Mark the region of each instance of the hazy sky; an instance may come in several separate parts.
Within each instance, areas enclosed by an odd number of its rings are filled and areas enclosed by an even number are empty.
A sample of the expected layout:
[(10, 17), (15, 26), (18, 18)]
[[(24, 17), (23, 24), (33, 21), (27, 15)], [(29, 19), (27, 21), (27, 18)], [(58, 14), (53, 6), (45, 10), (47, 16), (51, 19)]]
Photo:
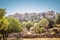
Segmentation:
[(10, 15), (16, 13), (17, 12), (22, 13), (29, 12), (27, 13), (36, 12), (37, 13), (47, 11), (52, 10), (58, 12), (60, 12), (60, 0), (0, 0), (0, 8), (6, 8), (7, 14), (5, 15)]

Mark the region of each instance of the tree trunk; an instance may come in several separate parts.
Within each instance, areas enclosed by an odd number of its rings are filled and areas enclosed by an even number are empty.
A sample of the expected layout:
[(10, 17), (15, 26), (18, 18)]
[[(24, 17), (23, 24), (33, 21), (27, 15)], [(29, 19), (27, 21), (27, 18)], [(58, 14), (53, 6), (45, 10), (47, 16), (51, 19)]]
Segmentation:
[(1, 36), (0, 39), (1, 40)]
[(3, 35), (3, 40), (8, 40), (6, 39), (8, 36), (8, 34), (6, 33), (1, 34)]
[(3, 40), (7, 40), (5, 38), (5, 34), (3, 34)]

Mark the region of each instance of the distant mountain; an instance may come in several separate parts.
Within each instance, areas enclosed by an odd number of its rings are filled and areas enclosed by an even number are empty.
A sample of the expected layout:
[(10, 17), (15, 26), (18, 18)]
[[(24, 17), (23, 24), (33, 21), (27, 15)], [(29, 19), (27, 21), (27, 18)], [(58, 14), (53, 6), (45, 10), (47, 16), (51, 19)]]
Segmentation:
[(48, 18), (52, 20), (56, 18), (54, 17), (58, 14), (53, 11), (45, 11), (47, 12), (37, 13), (26, 13), (24, 14), (20, 13), (16, 13), (13, 15), (8, 15), (15, 18), (16, 18), (21, 21), (32, 21), (37, 22), (42, 18)]

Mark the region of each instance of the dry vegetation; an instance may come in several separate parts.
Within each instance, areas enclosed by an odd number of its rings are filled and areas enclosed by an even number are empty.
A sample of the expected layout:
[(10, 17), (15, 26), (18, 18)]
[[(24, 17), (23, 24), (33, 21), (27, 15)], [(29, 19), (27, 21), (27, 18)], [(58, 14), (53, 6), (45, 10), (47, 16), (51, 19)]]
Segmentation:
[(60, 38), (33, 38), (31, 39), (22, 39), (25, 40), (60, 40)]
[[(23, 38), (21, 39), (12, 39), (13, 40), (60, 40), (60, 38)], [(10, 40), (11, 40), (11, 39), (10, 39)]]

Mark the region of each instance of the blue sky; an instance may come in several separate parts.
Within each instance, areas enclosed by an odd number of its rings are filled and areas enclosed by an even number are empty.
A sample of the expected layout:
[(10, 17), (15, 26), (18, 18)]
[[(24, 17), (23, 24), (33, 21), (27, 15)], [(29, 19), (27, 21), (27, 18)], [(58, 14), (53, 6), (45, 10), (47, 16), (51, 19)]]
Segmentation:
[(38, 12), (43, 12), (51, 10), (58, 12), (60, 12), (60, 0), (0, 0), (0, 8), (6, 8), (6, 10), (7, 14), (5, 15), (10, 15), (18, 12), (19, 13), (23, 13), (28, 12), (29, 13), (33, 12), (40, 13)]

